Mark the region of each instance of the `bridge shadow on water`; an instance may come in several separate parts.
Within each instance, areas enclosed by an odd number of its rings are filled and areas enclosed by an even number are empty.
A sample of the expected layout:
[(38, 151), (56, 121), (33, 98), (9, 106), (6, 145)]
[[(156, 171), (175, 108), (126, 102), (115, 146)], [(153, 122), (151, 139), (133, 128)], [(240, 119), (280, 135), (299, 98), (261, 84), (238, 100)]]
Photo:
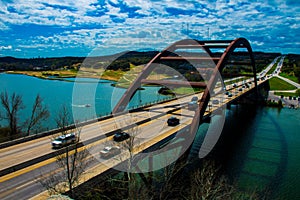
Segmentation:
[[(273, 117), (260, 107), (251, 105), (236, 105), (227, 110), (225, 124), (220, 138), (212, 152), (207, 157), (216, 161), (223, 171), (241, 190), (250, 191), (255, 191), (270, 199), (278, 199), (277, 193), (287, 169), (288, 155), (288, 149), (286, 139), (283, 130)], [(204, 123), (204, 127), (199, 129), (197, 137), (199, 141), (195, 142), (192, 148), (190, 157), (192, 158), (197, 156), (201, 141), (204, 136), (206, 126)]]
[[(283, 129), (276, 121), (273, 116), (266, 112), (266, 110), (258, 106), (250, 105), (233, 105), (226, 112), (226, 118), (224, 127), (221, 136), (216, 145), (206, 158), (210, 160), (214, 160), (217, 166), (219, 166), (223, 174), (228, 177), (231, 182), (237, 185), (239, 189), (248, 193), (255, 192), (266, 199), (279, 199), (278, 192), (287, 169), (288, 153), (288, 149), (286, 140)], [(209, 124), (205, 123), (200, 126), (188, 158), (190, 162), (185, 168), (183, 175), (187, 179), (193, 170), (202, 167), (203, 159), (198, 158), (199, 149), (205, 136)], [(102, 181), (101, 177), (124, 174), (112, 169), (99, 176), (93, 178), (84, 186), (89, 187), (100, 184)], [(174, 148), (178, 147), (175, 143)], [(159, 158), (153, 159), (157, 161)], [(145, 160), (149, 160), (147, 157)]]

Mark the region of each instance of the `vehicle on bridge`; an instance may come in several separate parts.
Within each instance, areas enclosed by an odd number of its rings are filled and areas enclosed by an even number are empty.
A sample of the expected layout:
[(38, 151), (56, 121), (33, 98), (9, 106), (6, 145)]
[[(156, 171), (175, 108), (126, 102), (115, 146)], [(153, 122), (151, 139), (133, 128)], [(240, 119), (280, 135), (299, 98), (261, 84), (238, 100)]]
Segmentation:
[(121, 132), (114, 134), (114, 138), (113, 136), (114, 141), (119, 142), (123, 141), (131, 137), (130, 136), (128, 133), (124, 132)]
[(102, 158), (106, 158), (104, 159), (110, 158), (117, 155), (121, 153), (121, 150), (119, 146), (107, 146), (102, 150), (100, 152), (100, 157)]
[(197, 100), (198, 102), (198, 97), (197, 96), (193, 96), (190, 102), (188, 102), (188, 110), (193, 110), (193, 111), (197, 109), (198, 105)]
[(193, 102), (194, 101), (198, 101), (198, 97), (197, 96), (193, 96), (191, 100)]
[(193, 111), (197, 109), (198, 106), (197, 101), (192, 101), (188, 103), (188, 110), (193, 110)]
[(174, 126), (178, 125), (180, 120), (177, 118), (173, 116), (171, 117), (167, 120), (168, 126)]
[(55, 148), (59, 148), (75, 143), (77, 140), (77, 138), (75, 134), (73, 133), (68, 134), (59, 136), (52, 141), (52, 147)]
[(213, 101), (212, 99), (212, 104), (219, 104), (220, 103), (219, 100), (215, 99)]

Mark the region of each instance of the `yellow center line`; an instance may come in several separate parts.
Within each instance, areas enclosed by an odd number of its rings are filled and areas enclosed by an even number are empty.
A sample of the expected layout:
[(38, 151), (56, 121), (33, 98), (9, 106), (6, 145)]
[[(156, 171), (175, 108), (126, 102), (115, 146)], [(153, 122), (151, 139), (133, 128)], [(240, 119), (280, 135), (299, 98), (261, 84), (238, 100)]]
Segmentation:
[[(1, 183), (16, 177), (21, 175), (39, 168), (54, 162), (57, 160), (56, 157), (53, 157), (48, 159), (32, 165), (22, 169), (16, 171), (9, 174), (5, 175), (1, 177), (0, 182)], [(101, 140), (95, 142), (86, 146), (81, 147), (76, 150), (79, 152), (80, 152), (95, 145), (110, 139), (114, 136), (110, 136), (110, 137), (105, 138)], [(75, 150), (71, 150), (73, 151), (70, 151), (70, 155), (74, 154), (75, 152)], [(61, 154), (62, 155), (65, 153)]]
[[(56, 157), (54, 157), (49, 159), (48, 159), (32, 165), (3, 176), (1, 177), (0, 182), (1, 183), (16, 177), (34, 170), (49, 164), (54, 162), (56, 161)], [(87, 148), (89, 148), (95, 145), (102, 143), (112, 140), (113, 135), (109, 137), (105, 138), (97, 141), (89, 145), (78, 148), (78, 152), (80, 152)], [(151, 123), (153, 123), (153, 121), (150, 121), (139, 125), (139, 127), (143, 127), (148, 125)], [(163, 118), (168, 118), (166, 116), (168, 116), (172, 114), (168, 114), (165, 116), (163, 116)], [(75, 152), (72, 149), (71, 154)], [(162, 118), (159, 118), (155, 120), (158, 120)], [(180, 111), (176, 111), (175, 113), (179, 112)]]

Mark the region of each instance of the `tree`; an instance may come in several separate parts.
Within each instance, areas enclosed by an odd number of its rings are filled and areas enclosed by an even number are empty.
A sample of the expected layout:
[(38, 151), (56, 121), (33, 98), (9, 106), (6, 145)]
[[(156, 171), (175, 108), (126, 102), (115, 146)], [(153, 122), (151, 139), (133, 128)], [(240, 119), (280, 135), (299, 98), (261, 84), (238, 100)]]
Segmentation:
[(55, 123), (56, 121), (57, 128), (61, 129), (61, 134), (64, 135), (67, 133), (67, 126), (69, 126), (71, 124), (70, 117), (71, 116), (69, 111), (67, 107), (65, 106), (67, 105), (63, 105), (60, 110), (56, 118), (55, 119)]
[(25, 108), (23, 103), (22, 96), (15, 93), (14, 93), (9, 97), (8, 93), (6, 92), (2, 92), (0, 96), (2, 106), (4, 107), (5, 113), (5, 114), (0, 116), (3, 120), (4, 119), (8, 120), (9, 124), (10, 132), (10, 134), (11, 138), (14, 134), (15, 135), (20, 132), (20, 130), (18, 126), (18, 115), (19, 111)]
[(77, 122), (74, 129), (68, 130), (67, 128), (70, 124), (70, 112), (64, 104), (61, 109), (56, 119), (55, 120), (59, 129), (61, 129), (61, 134), (64, 135), (70, 133), (68, 132), (73, 132), (77, 136), (77, 140), (73, 145), (64, 147), (64, 152), (57, 155), (56, 158), (56, 163), (60, 172), (55, 171), (51, 172), (49, 176), (40, 179), (40, 182), (51, 194), (56, 193), (65, 193), (68, 189), (70, 197), (74, 197), (74, 187), (79, 183), (81, 176), (82, 178), (83, 173), (88, 166), (92, 160), (92, 158), (88, 158), (89, 154), (88, 150), (82, 146), (79, 150), (81, 128)]
[(203, 166), (202, 168), (198, 168), (195, 172), (191, 174), (190, 183), (190, 187), (187, 188), (188, 198), (186, 198), (192, 200), (201, 199), (229, 199), (233, 196), (234, 191), (233, 187), (229, 184), (226, 178), (222, 176), (220, 176), (219, 169), (215, 167), (215, 164), (210, 162), (204, 162)]
[[(74, 195), (73, 189), (79, 182), (80, 178), (90, 162), (90, 160), (86, 159), (88, 157), (89, 153), (85, 148), (79, 151), (78, 146), (78, 142), (76, 142), (74, 146), (74, 150), (70, 150), (70, 148), (68, 145), (65, 149), (65, 153), (57, 156), (56, 159), (57, 164), (62, 170), (62, 188), (63, 188), (67, 187), (72, 198)], [(77, 132), (78, 136), (81, 133)]]
[(26, 130), (26, 134), (29, 135), (31, 130), (35, 127), (36, 127), (40, 126), (40, 122), (46, 120), (50, 115), (50, 114), (47, 107), (42, 104), (43, 99), (41, 98), (39, 94), (36, 97), (35, 101), (33, 105), (31, 113), (31, 117), (25, 121), (24, 125), (27, 126)]

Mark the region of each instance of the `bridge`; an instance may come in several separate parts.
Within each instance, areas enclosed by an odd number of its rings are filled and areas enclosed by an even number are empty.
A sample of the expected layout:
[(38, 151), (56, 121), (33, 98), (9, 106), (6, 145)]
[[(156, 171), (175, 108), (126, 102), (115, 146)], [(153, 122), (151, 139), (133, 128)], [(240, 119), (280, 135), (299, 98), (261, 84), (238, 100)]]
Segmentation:
[[(187, 39), (176, 42), (157, 54), (143, 69), (124, 94), (116, 105), (110, 116), (93, 123), (81, 127), (80, 136), (80, 146), (79, 150), (88, 149), (91, 157), (97, 158), (86, 171), (80, 181), (82, 183), (113, 168), (117, 169), (132, 156), (140, 157), (139, 161), (135, 161), (133, 169), (126, 169), (132, 172), (141, 172), (140, 165), (147, 163), (148, 167), (147, 172), (164, 166), (156, 166), (153, 161), (154, 157), (164, 152), (179, 147), (183, 148), (168, 163), (172, 162), (188, 152), (199, 126), (203, 123), (209, 122), (212, 116), (216, 115), (223, 116), (226, 105), (236, 101), (249, 94), (258, 95), (257, 90), (269, 78), (264, 74), (256, 74), (255, 62), (250, 44), (245, 38), (238, 38), (234, 40), (223, 40), (201, 41)], [(36, 181), (41, 173), (48, 174), (55, 169), (55, 156), (59, 153), (63, 153), (65, 149), (55, 150), (51, 149), (51, 137), (43, 137), (0, 149), (0, 199), (25, 198), (42, 198), (46, 190)], [(192, 88), (195, 92), (182, 95), (175, 95), (175, 99), (167, 100), (155, 105), (146, 106), (132, 110), (127, 110), (130, 100), (143, 85), (159, 85), (172, 91), (179, 87)], [(110, 159), (101, 159), (98, 152), (108, 145), (121, 145), (121, 153)], [(113, 141), (113, 135), (121, 131), (128, 132), (134, 140), (132, 148)], [(211, 137), (208, 135), (201, 146), (199, 157), (205, 157), (217, 142), (218, 136)], [(164, 65), (169, 71), (165, 70), (164, 79), (153, 79), (153, 75), (149, 78), (151, 74), (156, 74)], [(172, 116), (177, 117), (181, 122), (175, 126), (168, 126), (167, 121)], [(184, 71), (186, 75), (181, 75), (178, 71)], [(190, 101), (193, 97), (198, 100)], [(191, 101), (194, 106), (190, 107)]]

